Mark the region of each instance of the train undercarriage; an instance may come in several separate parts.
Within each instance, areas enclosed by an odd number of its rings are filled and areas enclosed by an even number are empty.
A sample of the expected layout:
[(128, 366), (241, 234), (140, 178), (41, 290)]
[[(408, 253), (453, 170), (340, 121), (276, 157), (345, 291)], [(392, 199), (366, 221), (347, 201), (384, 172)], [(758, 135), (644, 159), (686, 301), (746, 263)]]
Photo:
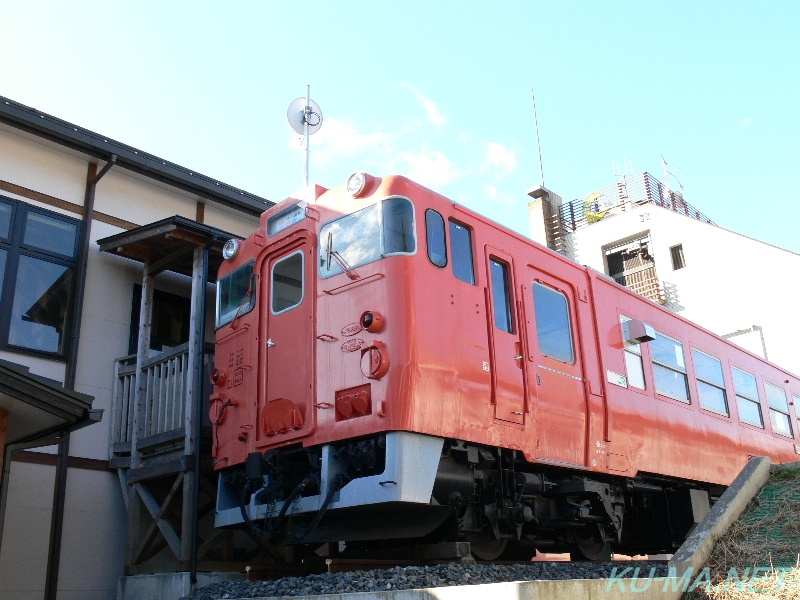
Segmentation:
[(569, 552), (574, 560), (609, 560), (612, 551), (629, 555), (672, 553), (708, 511), (709, 505), (724, 488), (651, 476), (632, 478), (610, 476), (527, 462), (521, 452), (403, 432), (392, 432), (354, 441), (308, 449), (298, 445), (250, 455), (245, 466), (222, 471), (219, 489), (217, 526), (245, 525), (274, 544), (312, 548), (328, 542), (342, 542), (349, 553), (364, 556), (395, 546), (467, 541), (475, 559), (490, 560), (530, 559), (536, 552)]

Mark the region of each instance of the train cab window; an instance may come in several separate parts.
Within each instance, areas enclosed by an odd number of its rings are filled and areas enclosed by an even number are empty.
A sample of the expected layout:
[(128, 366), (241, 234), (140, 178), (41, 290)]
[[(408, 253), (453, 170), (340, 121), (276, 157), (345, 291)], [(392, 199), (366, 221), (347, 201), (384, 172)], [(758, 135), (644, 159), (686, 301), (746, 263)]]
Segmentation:
[(470, 284), (475, 284), (473, 253), (472, 247), (471, 232), (469, 228), (462, 224), (452, 220), (449, 220), (451, 260), (453, 272), (456, 278)]
[(732, 367), (732, 372), (740, 419), (743, 422), (763, 428), (763, 420), (761, 411), (760, 400), (757, 387), (756, 378), (752, 375), (735, 367)]
[(447, 258), (444, 220), (441, 214), (433, 210), (427, 210), (425, 214), (426, 228), (427, 251), (429, 260), (436, 266), (442, 268), (447, 265)]
[(241, 316), (251, 311), (255, 305), (256, 292), (253, 280), (254, 261), (251, 261), (218, 280), (217, 285), (216, 324), (218, 328), (232, 321), (236, 315)]
[(278, 314), (289, 310), (297, 306), (302, 302), (304, 294), (304, 254), (298, 251), (283, 258), (275, 263), (272, 270), (271, 287), (272, 300), (271, 307), (273, 314)]
[(561, 292), (537, 282), (532, 285), (538, 345), (541, 352), (545, 355), (565, 363), (573, 363), (575, 358), (567, 298)]
[(725, 387), (721, 362), (717, 359), (696, 349), (692, 349), (692, 353), (700, 403), (701, 407), (708, 410), (729, 416)]
[(659, 394), (688, 403), (690, 399), (688, 387), (688, 379), (682, 345), (680, 342), (656, 331), (656, 337), (650, 343), (656, 390)]
[(382, 223), (383, 245), (383, 255), (410, 254), (416, 252), (416, 243), (414, 221), (414, 211), (413, 206), (409, 200), (405, 198), (396, 197), (387, 199), (382, 202)]
[(492, 300), (494, 312), (494, 318), (496, 327), (509, 333), (514, 333), (514, 328), (511, 292), (509, 276), (509, 269), (508, 265), (494, 258), (490, 258), (490, 269), (492, 296)]
[[(640, 389), (646, 389), (642, 355), (641, 344), (626, 340), (624, 340), (624, 353), (628, 385)], [(631, 320), (629, 318), (621, 315), (621, 322), (624, 327), (624, 323)]]
[(765, 381), (765, 389), (769, 408), (771, 424), (774, 432), (790, 438), (793, 437), (790, 414), (785, 389)]

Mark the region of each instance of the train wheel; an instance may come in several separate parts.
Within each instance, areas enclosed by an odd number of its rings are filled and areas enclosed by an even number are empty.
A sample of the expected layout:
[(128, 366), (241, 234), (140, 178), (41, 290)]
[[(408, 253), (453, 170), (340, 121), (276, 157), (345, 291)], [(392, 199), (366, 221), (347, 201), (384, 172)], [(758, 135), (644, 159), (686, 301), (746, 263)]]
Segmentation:
[(570, 552), (571, 561), (611, 561), (611, 546), (608, 542), (604, 541), (600, 525), (595, 524), (591, 524), (573, 531)]
[(470, 540), (470, 550), (472, 555), (478, 560), (491, 561), (498, 559), (506, 548), (508, 540), (503, 539), (501, 540)]

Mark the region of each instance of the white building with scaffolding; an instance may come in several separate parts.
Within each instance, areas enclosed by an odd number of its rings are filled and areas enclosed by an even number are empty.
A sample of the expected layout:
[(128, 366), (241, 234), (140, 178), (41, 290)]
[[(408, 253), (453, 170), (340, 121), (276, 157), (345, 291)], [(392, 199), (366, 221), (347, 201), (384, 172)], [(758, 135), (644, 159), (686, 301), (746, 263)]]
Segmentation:
[(800, 358), (795, 341), (800, 334), (800, 320), (793, 318), (800, 286), (794, 278), (800, 270), (800, 255), (720, 227), (687, 202), (681, 193), (670, 189), (647, 172), (621, 178), (616, 183), (569, 202), (543, 187), (534, 188), (528, 193), (533, 199), (529, 204), (532, 236), (535, 240), (607, 275), (633, 290), (761, 356), (796, 373), (800, 372)]

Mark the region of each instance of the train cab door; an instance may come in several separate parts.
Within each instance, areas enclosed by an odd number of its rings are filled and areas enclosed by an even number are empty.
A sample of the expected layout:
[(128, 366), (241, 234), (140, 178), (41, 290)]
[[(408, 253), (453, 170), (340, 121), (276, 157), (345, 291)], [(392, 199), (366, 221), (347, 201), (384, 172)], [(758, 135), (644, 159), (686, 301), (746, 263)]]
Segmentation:
[(587, 404), (581, 352), (577, 337), (576, 291), (570, 283), (538, 270), (529, 265), (523, 289), (525, 313), (527, 318), (528, 356), (531, 366), (531, 386), (535, 387), (532, 413), (536, 422), (536, 457), (545, 461), (573, 466), (586, 466), (586, 440), (588, 423)]
[(258, 424), (258, 440), (263, 444), (284, 441), (309, 434), (314, 428), (312, 404), (313, 366), (313, 276), (312, 245), (304, 236), (271, 252), (261, 264), (262, 295), (267, 301), (263, 303), (259, 342), (262, 379), (259, 383)]
[(486, 246), (486, 258), (488, 278), (487, 299), (487, 314), (491, 353), (491, 374), (492, 398), (495, 405), (495, 419), (524, 425), (526, 389), (526, 377), (519, 317), (515, 295), (513, 264), (511, 256), (495, 248)]

